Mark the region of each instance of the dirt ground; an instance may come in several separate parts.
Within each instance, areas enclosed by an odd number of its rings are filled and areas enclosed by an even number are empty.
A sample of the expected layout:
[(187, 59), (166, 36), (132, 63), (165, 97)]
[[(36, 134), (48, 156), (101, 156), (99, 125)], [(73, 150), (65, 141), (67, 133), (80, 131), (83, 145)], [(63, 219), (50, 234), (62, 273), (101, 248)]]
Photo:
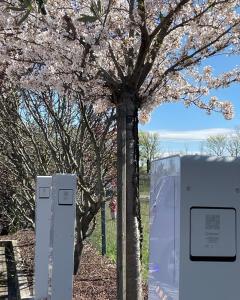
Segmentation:
[[(105, 257), (103, 257), (88, 243), (85, 244), (84, 251), (79, 272), (74, 278), (73, 300), (116, 300), (116, 269), (115, 265)], [(20, 247), (23, 260), (23, 267), (28, 276), (29, 284), (32, 285), (34, 258), (34, 247), (35, 239), (34, 232), (24, 230), (10, 236), (2, 236), (1, 239), (16, 239)], [(144, 292), (145, 296), (144, 299), (147, 300), (147, 289), (144, 284)]]

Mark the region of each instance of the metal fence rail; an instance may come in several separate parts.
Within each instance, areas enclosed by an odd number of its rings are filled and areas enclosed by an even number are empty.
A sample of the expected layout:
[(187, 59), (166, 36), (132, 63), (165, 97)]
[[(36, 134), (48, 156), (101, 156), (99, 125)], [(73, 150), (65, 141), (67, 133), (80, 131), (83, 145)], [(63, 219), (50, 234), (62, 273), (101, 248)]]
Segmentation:
[[(93, 233), (89, 239), (92, 245), (102, 254), (107, 256), (114, 261), (116, 261), (116, 241), (117, 221), (116, 219), (112, 219), (110, 209), (108, 203), (105, 206), (105, 217), (103, 221), (101, 209), (96, 218), (96, 225), (95, 229)], [(141, 199), (141, 212), (143, 229), (144, 237), (144, 241), (145, 245), (148, 245), (148, 239), (149, 207), (149, 199), (147, 195)], [(102, 231), (102, 225), (106, 229)], [(103, 238), (103, 234), (105, 234), (105, 238)], [(104, 245), (104, 241), (106, 242)]]

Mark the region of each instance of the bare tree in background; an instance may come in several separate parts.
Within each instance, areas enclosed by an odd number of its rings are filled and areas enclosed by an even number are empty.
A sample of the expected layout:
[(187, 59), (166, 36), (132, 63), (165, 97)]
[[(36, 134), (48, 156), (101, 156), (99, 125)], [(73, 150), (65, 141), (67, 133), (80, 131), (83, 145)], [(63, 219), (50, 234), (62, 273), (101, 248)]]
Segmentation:
[(146, 167), (147, 171), (147, 174), (149, 174), (150, 170), (151, 161), (156, 158), (159, 151), (160, 142), (159, 135), (158, 133), (145, 132), (141, 131), (140, 133), (139, 131), (139, 145), (140, 155), (140, 159)]
[(220, 135), (210, 136), (207, 140), (204, 146), (204, 149), (205, 153), (212, 155), (221, 156), (225, 156), (223, 155), (234, 157), (239, 157), (240, 153), (240, 128), (236, 127), (234, 131), (230, 134)]
[(23, 90), (9, 93), (6, 100), (3, 93), (1, 97), (0, 106), (0, 145), (1, 155), (0, 166), (7, 168), (18, 184), (10, 204), (12, 209), (21, 220), (21, 224), (34, 227), (34, 201), (35, 181), (36, 175), (46, 175), (58, 172), (77, 173), (78, 177), (78, 187), (81, 192), (78, 194), (76, 215), (77, 219), (75, 257), (75, 273), (77, 272), (83, 247), (83, 242), (93, 231), (95, 224), (95, 217), (101, 206), (102, 202), (106, 201), (106, 191), (115, 186), (116, 177), (115, 170), (116, 140), (115, 113), (113, 109), (101, 114), (94, 113), (93, 107), (82, 103), (81, 96), (73, 100), (67, 97), (60, 97), (57, 93), (52, 91), (35, 93), (31, 91)]
[[(17, 227), (18, 225), (18, 218), (15, 210), (12, 210), (11, 206), (8, 205), (11, 201), (12, 197), (15, 192), (16, 186), (16, 182), (14, 182), (14, 179), (9, 169), (4, 166), (0, 164), (0, 177), (1, 181), (0, 190), (0, 235), (4, 235), (8, 234), (11, 230), (12, 229)], [(0, 160), (4, 159), (0, 156)]]
[(216, 136), (211, 136), (207, 139), (205, 148), (207, 153), (208, 153), (211, 155), (222, 156), (226, 153), (227, 147), (227, 137), (224, 135), (214, 135)]
[(228, 154), (233, 157), (239, 157), (240, 155), (240, 127), (235, 128), (235, 129), (234, 133), (228, 136), (228, 139), (226, 147), (227, 149)]

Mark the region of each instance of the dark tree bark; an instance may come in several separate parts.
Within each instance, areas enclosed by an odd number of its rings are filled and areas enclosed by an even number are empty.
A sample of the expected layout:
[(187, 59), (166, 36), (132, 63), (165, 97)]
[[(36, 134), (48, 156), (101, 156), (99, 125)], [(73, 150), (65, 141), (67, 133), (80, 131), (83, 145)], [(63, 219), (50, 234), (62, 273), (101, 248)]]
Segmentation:
[(147, 174), (151, 173), (150, 172), (151, 161), (148, 159), (147, 160)]
[(117, 165), (117, 280), (117, 300), (126, 300), (126, 103), (121, 103), (117, 108), (117, 158), (118, 156)]
[[(140, 206), (138, 185), (139, 181), (139, 169), (138, 162), (139, 154), (138, 131), (138, 107), (136, 97), (127, 92), (121, 95), (121, 103), (118, 109), (118, 116), (117, 120), (118, 130), (118, 178), (118, 221), (122, 227), (118, 226), (118, 248), (122, 254), (117, 257), (123, 261), (118, 263), (118, 272), (121, 272), (123, 282), (122, 283), (123, 291), (126, 284), (126, 295), (118, 294), (118, 299), (137, 300), (142, 300), (141, 271), (141, 249), (142, 233), (140, 213)], [(124, 283), (124, 274), (126, 272), (126, 280)], [(124, 256), (126, 251), (126, 260)], [(126, 242), (124, 239), (126, 234)], [(122, 234), (120, 231), (122, 228)]]
[(74, 251), (74, 275), (76, 275), (79, 269), (80, 262), (83, 249), (83, 239), (81, 225), (81, 221), (79, 209), (80, 208), (76, 207), (76, 241)]
[(78, 240), (75, 246), (74, 255), (74, 275), (76, 275), (78, 273), (81, 259), (83, 249), (84, 245), (82, 239), (76, 239)]
[[(101, 205), (101, 202), (97, 203), (96, 203), (95, 207), (91, 209), (88, 213), (82, 214), (79, 207), (77, 205), (76, 210), (76, 241), (74, 251), (74, 275), (76, 275), (79, 271), (79, 270), (81, 259), (82, 254), (84, 246), (84, 242), (86, 238), (90, 236), (94, 230), (95, 229), (96, 221), (95, 217), (99, 210)], [(84, 194), (82, 191), (82, 198)]]

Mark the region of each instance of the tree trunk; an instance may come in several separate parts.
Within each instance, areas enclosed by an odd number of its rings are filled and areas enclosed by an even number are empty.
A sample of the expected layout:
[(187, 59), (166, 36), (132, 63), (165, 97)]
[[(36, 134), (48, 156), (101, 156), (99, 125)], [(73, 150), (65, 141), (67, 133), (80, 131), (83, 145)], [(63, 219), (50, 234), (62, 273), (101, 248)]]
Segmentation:
[[(138, 132), (138, 109), (136, 99), (127, 93), (122, 95), (122, 103), (118, 108), (118, 115), (117, 120), (119, 128), (118, 133), (118, 169), (119, 167), (118, 178), (119, 182), (118, 185), (118, 206), (119, 210), (121, 209), (119, 218), (123, 218), (120, 221), (124, 222), (124, 214), (125, 216), (127, 230), (126, 235), (126, 300), (142, 300), (141, 270), (140, 253), (140, 234), (141, 230), (140, 217), (139, 186), (139, 155)], [(118, 246), (122, 249), (124, 243), (120, 245), (120, 233), (118, 233)], [(125, 133), (120, 131), (126, 129)], [(126, 211), (123, 210), (126, 204)], [(121, 300), (125, 298), (117, 298)], [(121, 234), (124, 236), (125, 232)], [(121, 192), (119, 189), (122, 188)]]
[[(84, 243), (83, 245), (85, 239), (90, 236), (95, 228), (96, 223), (94, 222), (93, 226), (89, 231), (89, 226), (94, 219), (94, 218), (97, 214), (100, 208), (101, 204), (101, 202), (97, 202), (95, 208), (91, 207), (91, 211), (89, 210), (85, 215), (81, 214), (80, 209), (77, 204), (76, 209), (76, 229), (75, 227), (76, 240), (74, 252), (74, 275), (76, 275), (79, 270), (82, 252), (84, 247)], [(84, 197), (84, 193), (82, 192), (80, 197)]]
[(147, 174), (151, 173), (150, 172), (151, 163), (150, 159), (147, 159)]
[(83, 240), (81, 227), (81, 223), (79, 209), (77, 206), (76, 211), (76, 240), (74, 252), (74, 275), (76, 275), (78, 271), (80, 263), (80, 261), (83, 249)]
[(77, 241), (77, 242), (75, 246), (74, 253), (74, 274), (75, 276), (78, 272), (80, 264), (80, 261), (83, 249), (83, 242), (84, 241), (81, 240)]
[(125, 104), (122, 104), (117, 107), (117, 300), (126, 300), (126, 109)]

